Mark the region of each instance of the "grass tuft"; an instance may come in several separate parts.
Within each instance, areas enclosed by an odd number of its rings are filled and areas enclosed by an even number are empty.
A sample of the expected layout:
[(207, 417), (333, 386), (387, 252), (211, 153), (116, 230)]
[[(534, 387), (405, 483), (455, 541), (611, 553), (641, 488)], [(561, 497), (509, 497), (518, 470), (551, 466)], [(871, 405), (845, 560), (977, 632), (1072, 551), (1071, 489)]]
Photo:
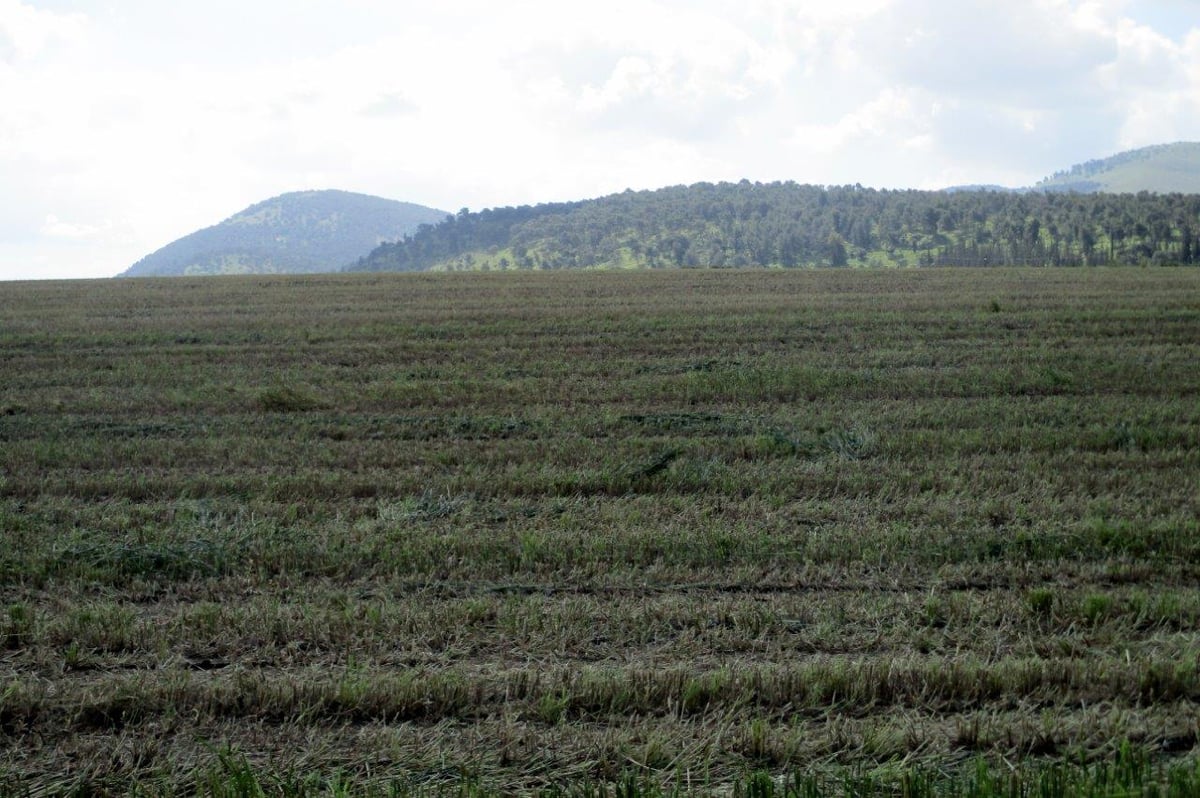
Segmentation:
[(279, 413), (302, 412), (311, 411), (326, 407), (326, 403), (311, 392), (294, 386), (282, 385), (261, 390), (254, 399), (258, 408), (264, 412)]
[(81, 577), (114, 584), (125, 583), (134, 578), (144, 578), (177, 581), (200, 577), (211, 577), (225, 572), (234, 563), (224, 545), (203, 539), (195, 539), (180, 544), (148, 543), (85, 542), (67, 546), (50, 566), (51, 573)]
[(22, 603), (10, 604), (6, 612), (0, 618), (0, 649), (20, 649), (32, 641), (34, 634), (35, 618), (33, 610), (28, 604)]
[(850, 426), (835, 430), (826, 434), (824, 441), (826, 449), (839, 458), (846, 460), (860, 460), (874, 455), (877, 451), (877, 440), (875, 434), (867, 427), (859, 422)]

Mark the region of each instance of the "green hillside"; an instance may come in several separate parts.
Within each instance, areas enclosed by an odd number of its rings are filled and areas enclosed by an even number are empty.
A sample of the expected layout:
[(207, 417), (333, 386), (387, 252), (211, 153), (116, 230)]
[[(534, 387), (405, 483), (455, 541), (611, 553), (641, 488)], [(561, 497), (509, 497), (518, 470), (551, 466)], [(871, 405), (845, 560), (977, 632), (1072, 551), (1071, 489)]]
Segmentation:
[(700, 184), (618, 194), (588, 201), (502, 208), (459, 214), (402, 240), (378, 247), (351, 269), (385, 271), (597, 268), (1002, 265), (1096, 265), (1114, 263), (1189, 263), (1200, 261), (1200, 195), (1009, 193), (993, 191), (899, 191), (743, 181), (735, 184)]
[(327, 190), (288, 193), (253, 205), (217, 225), (197, 231), (173, 242), (137, 262), (120, 276), (150, 276), (259, 273), (303, 273), (336, 271), (386, 241), (398, 239), (417, 230), (421, 224), (433, 224), (445, 218), (446, 212), (423, 206), (344, 191)]
[(1093, 192), (1131, 193), (1143, 191), (1162, 193), (1200, 193), (1200, 142), (1180, 142), (1142, 148), (1121, 153), (1108, 158), (1092, 160), (1055, 174), (1037, 183), (1034, 190)]

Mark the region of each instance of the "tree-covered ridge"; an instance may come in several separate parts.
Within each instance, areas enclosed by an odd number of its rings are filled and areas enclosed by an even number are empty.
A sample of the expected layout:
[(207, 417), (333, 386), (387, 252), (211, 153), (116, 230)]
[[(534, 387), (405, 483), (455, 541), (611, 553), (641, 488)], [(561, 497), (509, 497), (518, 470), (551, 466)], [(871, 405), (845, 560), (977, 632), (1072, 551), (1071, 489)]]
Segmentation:
[(198, 231), (165, 246), (134, 264), (121, 276), (254, 273), (300, 273), (336, 271), (359, 258), (384, 241), (395, 240), (415, 231), (420, 224), (440, 221), (447, 213), (415, 204), (344, 191), (327, 190), (296, 192), (275, 197), (251, 206), (219, 224)]
[(1200, 193), (1200, 143), (1189, 142), (1175, 143), (1150, 146), (1124, 152), (1107, 158), (1091, 160), (1056, 173), (1036, 184), (1034, 190), (1051, 191), (1134, 193), (1145, 190), (1161, 193)]
[(364, 270), (618, 268), (852, 265), (1098, 265), (1118, 263), (1200, 263), (1200, 196), (1035, 193), (902, 191), (743, 181), (735, 184), (701, 184), (619, 194), (587, 201), (462, 212), (399, 241), (382, 245), (350, 268)]

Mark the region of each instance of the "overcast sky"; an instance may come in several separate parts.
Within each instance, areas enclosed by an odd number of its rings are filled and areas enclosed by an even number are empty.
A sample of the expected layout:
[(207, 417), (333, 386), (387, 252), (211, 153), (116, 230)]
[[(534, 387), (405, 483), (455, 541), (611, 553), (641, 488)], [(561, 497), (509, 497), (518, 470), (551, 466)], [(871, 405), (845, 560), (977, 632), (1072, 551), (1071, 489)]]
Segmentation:
[(1200, 3), (1195, 0), (671, 0), (536, 0), (411, 2), (407, 0), (0, 0), (0, 279), (112, 276), (158, 247), (269, 197), (296, 189), (339, 188), (455, 210), (593, 197), (630, 188), (740, 179), (923, 188), (969, 183), (1028, 184), (1058, 169), (1137, 146), (1200, 138)]

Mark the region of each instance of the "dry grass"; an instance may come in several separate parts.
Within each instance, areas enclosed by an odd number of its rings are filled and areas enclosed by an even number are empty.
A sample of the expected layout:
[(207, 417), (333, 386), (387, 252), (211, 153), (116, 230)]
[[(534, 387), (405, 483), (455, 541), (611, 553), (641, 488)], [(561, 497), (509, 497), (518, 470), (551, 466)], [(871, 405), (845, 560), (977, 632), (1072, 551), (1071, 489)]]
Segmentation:
[(1200, 677), (1200, 448), (1200, 273), (1185, 270), (977, 271), (410, 275), (4, 284), (0, 297), (0, 617), (0, 793), (202, 791), (223, 794), (538, 790), (654, 795), (659, 787), (757, 794), (1002, 794), (1013, 782), (1048, 795), (1194, 785)]

